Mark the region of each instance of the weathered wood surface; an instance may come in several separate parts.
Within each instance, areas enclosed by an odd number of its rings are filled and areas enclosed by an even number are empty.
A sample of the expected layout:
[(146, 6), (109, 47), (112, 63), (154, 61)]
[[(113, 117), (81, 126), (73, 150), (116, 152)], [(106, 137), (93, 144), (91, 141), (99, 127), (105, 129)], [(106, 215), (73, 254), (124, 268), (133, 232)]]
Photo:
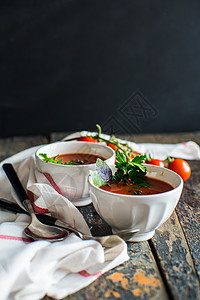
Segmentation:
[[(199, 217), (200, 211), (199, 207), (200, 195), (200, 161), (189, 161), (192, 169), (192, 174), (189, 180), (185, 182), (183, 193), (175, 211), (169, 220), (157, 229), (155, 236), (149, 241), (149, 244), (158, 266), (160, 274), (163, 279), (168, 295), (170, 299), (199, 299), (200, 295), (199, 283), (200, 263), (200, 250)], [(192, 140), (200, 144), (200, 132), (193, 133), (163, 134), (154, 134), (127, 136), (119, 136), (122, 138), (130, 140), (139, 143), (178, 143)], [(63, 138), (67, 133), (52, 134), (52, 140), (58, 140)], [(143, 295), (137, 299), (147, 296), (148, 295)]]
[[(153, 255), (152, 254), (151, 249), (147, 241), (140, 243), (128, 243), (128, 253), (130, 257), (129, 261), (106, 273), (89, 286), (85, 288), (73, 295), (68, 296), (67, 299), (79, 300), (80, 299), (125, 299), (168, 299), (167, 292)], [(102, 235), (111, 233), (111, 229), (97, 214), (92, 204), (85, 207), (80, 207), (79, 209), (83, 215), (88, 224), (92, 229), (92, 234)], [(51, 142), (59, 140), (68, 135), (66, 133), (56, 133), (51, 135)], [(46, 297), (45, 300), (49, 298)]]
[[(160, 276), (153, 256), (147, 242), (143, 242), (139, 243), (128, 243), (128, 251), (130, 258), (130, 260), (124, 263), (99, 277), (98, 279), (87, 287), (74, 294), (69, 296), (64, 299), (68, 300), (97, 300), (101, 299), (105, 300), (118, 299), (127, 299), (125, 300), (134, 299), (156, 299), (161, 300), (169, 299)], [(51, 299), (47, 296), (42, 299), (44, 300)]]
[[(150, 299), (199, 299), (200, 256), (199, 219), (200, 211), (199, 207), (200, 201), (200, 161), (190, 161), (192, 172), (191, 178), (185, 183), (183, 193), (175, 211), (168, 221), (157, 229), (155, 235), (150, 241), (139, 243), (128, 243), (128, 252), (130, 260), (103, 275), (90, 285), (78, 292), (65, 298), (74, 300), (79, 299)], [(48, 142), (47, 138), (41, 136), (39, 137), (21, 137), (5, 139), (0, 140), (0, 161), (13, 154), (30, 147)], [(192, 133), (166, 134), (124, 136), (122, 137), (136, 142), (175, 143), (191, 140), (195, 141), (200, 144), (200, 132)], [(87, 221), (93, 228), (93, 232), (101, 234), (110, 233), (110, 228), (101, 219), (95, 211), (92, 205), (80, 208)], [(50, 137), (49, 142), (62, 139), (68, 133), (53, 133)], [(44, 300), (51, 299), (48, 297), (43, 297)]]
[(32, 137), (16, 137), (10, 138), (0, 139), (0, 161), (4, 160), (4, 159), (13, 155), (28, 148), (39, 145), (43, 144), (48, 143), (48, 139), (46, 137), (40, 136), (34, 136)]
[(176, 211), (178, 215), (180, 223), (182, 227), (188, 243), (193, 258), (195, 269), (200, 280), (200, 161), (189, 161), (190, 165), (192, 169), (192, 173), (190, 178), (185, 182), (184, 187), (184, 191), (182, 196), (176, 208)]
[[(168, 134), (146, 134), (126, 135), (122, 135), (118, 136), (118, 137), (138, 143), (163, 143), (168, 143), (172, 144), (184, 142), (192, 140), (193, 141), (199, 144), (200, 140), (200, 130), (196, 132), (176, 133), (177, 134), (172, 133)], [(65, 137), (71, 133), (67, 132), (63, 132), (59, 133), (55, 132), (50, 135), (50, 137), (51, 141), (55, 141), (63, 139)]]
[[(165, 223), (157, 230), (155, 235), (149, 242), (154, 251), (154, 255), (157, 256), (157, 261), (160, 266), (160, 269), (165, 279), (166, 284), (174, 299), (199, 299), (200, 297), (199, 283), (200, 275), (200, 161), (188, 161), (192, 169), (192, 175), (184, 184), (183, 193), (174, 213), (169, 220)], [(165, 135), (146, 135), (145, 140), (147, 142), (176, 143), (192, 140), (200, 144), (200, 132), (195, 133), (188, 133)], [(143, 142), (142, 137), (136, 138), (135, 137), (135, 142)]]
[(172, 299), (198, 299), (199, 295), (199, 281), (197, 277), (192, 258), (187, 242), (185, 238), (184, 233), (178, 220), (177, 214), (174, 212), (172, 216), (162, 225), (156, 230), (156, 233), (153, 238), (149, 241), (152, 251), (157, 262), (161, 273), (164, 278), (165, 283), (170, 294)]

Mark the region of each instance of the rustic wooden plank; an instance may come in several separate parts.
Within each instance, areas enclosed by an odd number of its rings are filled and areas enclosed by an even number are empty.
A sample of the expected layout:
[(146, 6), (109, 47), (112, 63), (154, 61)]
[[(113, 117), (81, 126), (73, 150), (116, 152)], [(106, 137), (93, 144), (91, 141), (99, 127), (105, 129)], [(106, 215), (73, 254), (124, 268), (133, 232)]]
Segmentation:
[(170, 291), (173, 298), (182, 300), (183, 299), (198, 299), (199, 293), (199, 283), (194, 266), (190, 251), (176, 213), (174, 212), (170, 219), (157, 229), (155, 235), (149, 242), (153, 252), (160, 267), (161, 272)]
[(155, 134), (145, 134), (125, 135), (121, 135), (121, 138), (127, 139), (128, 140), (133, 141), (137, 143), (157, 143), (168, 144), (166, 143), (174, 144), (189, 141), (191, 140), (197, 143), (199, 143), (200, 137), (200, 131), (196, 132), (185, 132), (175, 133)]
[[(168, 291), (170, 298), (179, 299), (199, 299), (199, 282), (198, 280), (200, 264), (199, 257), (200, 250), (199, 241), (199, 224), (198, 220), (199, 216), (199, 174), (199, 162), (190, 162), (192, 169), (192, 174), (190, 179), (185, 183), (183, 195), (174, 213), (170, 219), (157, 230), (155, 235), (149, 243), (157, 261), (159, 269), (162, 275)], [(176, 143), (192, 140), (199, 143), (200, 139), (200, 132), (195, 133), (164, 134), (155, 134), (128, 136), (119, 136), (122, 138), (131, 140), (135, 142)], [(59, 140), (68, 134), (66, 133), (55, 135), (55, 139)], [(178, 220), (178, 216), (181, 222), (181, 226)]]
[[(193, 141), (199, 144), (200, 142), (200, 131), (196, 132), (184, 132), (173, 134), (175, 133), (165, 134), (138, 134), (130, 135), (124, 134), (118, 135), (118, 137), (138, 143), (173, 143), (179, 143), (192, 140)], [(51, 134), (52, 141), (55, 141), (60, 140), (68, 135), (73, 132), (62, 132), (58, 133), (56, 132)]]
[[(150, 248), (148, 242), (143, 242), (141, 243), (128, 243), (128, 253), (130, 257), (129, 261), (108, 272), (99, 278), (92, 284), (73, 295), (68, 296), (67, 299), (114, 299), (118, 298), (123, 299), (152, 299), (168, 299), (167, 293), (161, 276), (158, 269)], [(83, 215), (88, 224), (92, 229), (92, 234), (102, 235), (111, 233), (111, 228), (99, 217), (92, 204), (87, 206), (78, 208)], [(68, 134), (66, 133), (55, 133), (50, 136), (51, 142), (60, 140)], [(48, 296), (43, 299), (47, 300)]]
[(184, 192), (177, 206), (176, 211), (178, 215), (181, 224), (187, 240), (193, 259), (195, 268), (199, 279), (200, 279), (200, 161), (189, 161), (190, 165), (192, 169), (192, 173), (190, 178), (184, 183)]
[(92, 234), (96, 236), (100, 236), (105, 235), (112, 234), (112, 231), (110, 226), (99, 216), (94, 207), (93, 204), (91, 204), (86, 206), (80, 207), (78, 207), (79, 210), (84, 217), (90, 229)]
[[(164, 225), (157, 230), (156, 234), (150, 243), (150, 245), (158, 262), (164, 280), (171, 293), (175, 299), (197, 299), (198, 295), (199, 287), (195, 276), (194, 266), (198, 275), (199, 277), (199, 255), (200, 251), (199, 240), (199, 225), (198, 221), (199, 215), (199, 162), (190, 162), (193, 166), (192, 174), (191, 178), (185, 184), (184, 190), (186, 192), (179, 203), (176, 209), (189, 246), (188, 248), (175, 213)], [(142, 243), (128, 243), (128, 252), (130, 256), (129, 261), (102, 276), (90, 286), (73, 295), (66, 298), (69, 299), (106, 299), (113, 299), (117, 298), (126, 299), (149, 299), (153, 297), (155, 299), (163, 299), (167, 297), (163, 282), (156, 265), (147, 242)], [(40, 137), (31, 137), (27, 138), (21, 137), (16, 138), (6, 139), (0, 140), (0, 156), (1, 160), (20, 151), (30, 147), (48, 142), (46, 138)], [(199, 133), (192, 134), (171, 135), (145, 135), (128, 138), (137, 142), (150, 142), (175, 143), (190, 140), (199, 141)], [(92, 215), (92, 210), (87, 215), (87, 223), (92, 223), (90, 219), (94, 217), (96, 226), (94, 230), (106, 230), (108, 233), (108, 228), (105, 229), (105, 224), (96, 216)], [(67, 135), (67, 133), (53, 135), (51, 140), (58, 140)], [(183, 287), (183, 282), (188, 284), (180, 290), (181, 284)], [(192, 252), (192, 259), (190, 254), (189, 249)]]
[[(199, 180), (200, 176), (200, 161), (188, 161), (192, 169), (192, 174), (189, 180), (185, 182), (182, 196), (177, 206), (176, 211), (170, 219), (158, 229), (155, 235), (150, 242), (152, 248), (160, 266), (160, 269), (166, 281), (166, 283), (171, 292), (172, 296), (176, 299), (199, 299), (200, 255), (200, 237), (199, 233), (200, 197), (200, 184)], [(145, 142), (177, 143), (189, 140), (192, 140), (198, 143), (200, 142), (200, 136), (198, 131), (197, 133), (193, 133), (168, 135), (147, 135)], [(137, 142), (144, 142), (143, 137), (134, 139)], [(181, 225), (178, 221), (178, 217), (180, 219)]]
[[(128, 252), (130, 257), (129, 261), (124, 263), (104, 274), (91, 284), (78, 292), (63, 299), (68, 300), (96, 300), (131, 299), (160, 299), (164, 300), (169, 299), (168, 297), (158, 270), (149, 246), (147, 242), (143, 242), (139, 243), (128, 243)], [(50, 298), (46, 296), (42, 300), (47, 300)]]
[(50, 137), (50, 141), (53, 142), (61, 140), (65, 137), (71, 134), (72, 133), (74, 132), (54, 132), (52, 133), (51, 133)]
[(0, 161), (1, 161), (8, 157), (17, 153), (30, 147), (36, 146), (37, 145), (49, 143), (46, 137), (40, 136), (33, 136), (31, 137), (17, 137), (0, 139)]
[[(185, 182), (182, 196), (177, 206), (176, 211), (170, 219), (158, 229), (155, 235), (150, 242), (151, 247), (154, 249), (154, 253), (160, 265), (160, 269), (166, 279), (166, 283), (175, 299), (199, 299), (200, 255), (200, 238), (199, 231), (200, 199), (199, 195), (200, 189), (200, 184), (199, 180), (200, 176), (200, 161), (188, 161), (192, 169), (192, 174), (189, 180)], [(164, 134), (160, 134), (141, 136), (134, 137), (134, 142), (177, 143), (192, 140), (199, 144), (200, 142), (200, 132), (194, 133)], [(182, 224), (178, 223), (178, 218)]]

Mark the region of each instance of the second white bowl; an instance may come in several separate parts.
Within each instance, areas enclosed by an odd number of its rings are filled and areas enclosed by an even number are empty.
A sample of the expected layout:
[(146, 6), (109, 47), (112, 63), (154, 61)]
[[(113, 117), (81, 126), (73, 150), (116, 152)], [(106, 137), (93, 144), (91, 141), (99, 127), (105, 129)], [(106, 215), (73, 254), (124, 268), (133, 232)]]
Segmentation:
[(95, 170), (95, 164), (81, 165), (65, 165), (57, 164), (49, 162), (45, 162), (39, 154), (42, 153), (46, 153), (48, 157), (53, 157), (57, 155), (65, 154), (70, 153), (84, 153), (98, 155), (105, 158), (105, 162), (111, 167), (115, 166), (114, 165), (115, 159), (115, 152), (109, 147), (98, 143), (94, 143), (75, 141), (70, 142), (59, 142), (53, 143), (43, 146), (37, 150), (36, 155), (36, 163), (37, 169), (45, 175), (47, 179), (49, 179), (54, 186), (60, 193), (68, 198), (74, 205), (79, 206), (86, 205), (92, 202), (89, 196), (89, 191), (88, 180), (89, 170)]

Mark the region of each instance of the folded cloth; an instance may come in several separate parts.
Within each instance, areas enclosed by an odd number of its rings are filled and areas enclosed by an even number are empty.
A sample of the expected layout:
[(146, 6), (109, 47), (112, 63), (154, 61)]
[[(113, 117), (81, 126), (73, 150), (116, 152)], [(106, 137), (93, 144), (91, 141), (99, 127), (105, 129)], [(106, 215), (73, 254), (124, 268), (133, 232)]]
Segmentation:
[[(190, 160), (199, 160), (200, 158), (200, 148), (198, 144), (192, 141), (188, 141), (176, 144), (168, 144), (146, 143), (137, 143), (131, 142), (126, 140), (118, 139), (119, 142), (127, 144), (135, 151), (139, 153), (144, 153), (151, 156), (153, 158), (165, 160), (168, 156)], [(80, 131), (82, 132), (76, 132), (65, 137), (63, 140), (66, 140), (78, 138), (82, 136), (88, 136), (86, 135), (94, 136), (98, 133), (96, 132)], [(102, 138), (108, 139), (110, 136), (105, 134), (101, 134)]]
[[(118, 238), (116, 244), (110, 248), (106, 248), (96, 241), (90, 240), (82, 240), (74, 234), (70, 234), (65, 240), (58, 242), (51, 243), (44, 240), (34, 242), (25, 236), (23, 231), (30, 221), (30, 217), (24, 214), (16, 215), (12, 213), (0, 210), (0, 247), (1, 251), (0, 260), (0, 299), (38, 300), (47, 295), (56, 299), (60, 299), (79, 290), (88, 285), (95, 280), (102, 274), (129, 259), (127, 252), (127, 245), (122, 239)], [(87, 234), (91, 234), (88, 226), (83, 217), (76, 207), (66, 198), (57, 192), (45, 176), (36, 170), (34, 153), (40, 146), (23, 151), (7, 159), (0, 164), (0, 197), (17, 203), (21, 205), (2, 168), (3, 163), (12, 163), (23, 185), (27, 190), (35, 211), (40, 213), (47, 212), (65, 222)]]

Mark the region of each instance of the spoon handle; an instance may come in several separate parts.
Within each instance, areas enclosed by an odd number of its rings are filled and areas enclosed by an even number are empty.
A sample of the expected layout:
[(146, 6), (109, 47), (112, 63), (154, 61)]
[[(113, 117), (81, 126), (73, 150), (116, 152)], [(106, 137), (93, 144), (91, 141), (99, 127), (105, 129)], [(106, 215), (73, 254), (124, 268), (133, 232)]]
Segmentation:
[[(9, 211), (11, 211), (15, 213), (20, 213), (29, 214), (26, 210), (22, 209), (18, 204), (14, 203), (2, 198), (0, 198), (0, 208), (5, 209)], [(55, 223), (57, 220), (57, 219), (48, 215), (42, 214), (36, 214), (36, 216), (41, 223), (48, 225), (55, 225)]]
[(24, 201), (28, 199), (28, 198), (27, 194), (22, 185), (16, 173), (12, 164), (8, 163), (4, 163), (3, 166), (3, 168), (6, 174), (14, 189), (19, 199), (22, 204), (22, 205), (26, 207)]

